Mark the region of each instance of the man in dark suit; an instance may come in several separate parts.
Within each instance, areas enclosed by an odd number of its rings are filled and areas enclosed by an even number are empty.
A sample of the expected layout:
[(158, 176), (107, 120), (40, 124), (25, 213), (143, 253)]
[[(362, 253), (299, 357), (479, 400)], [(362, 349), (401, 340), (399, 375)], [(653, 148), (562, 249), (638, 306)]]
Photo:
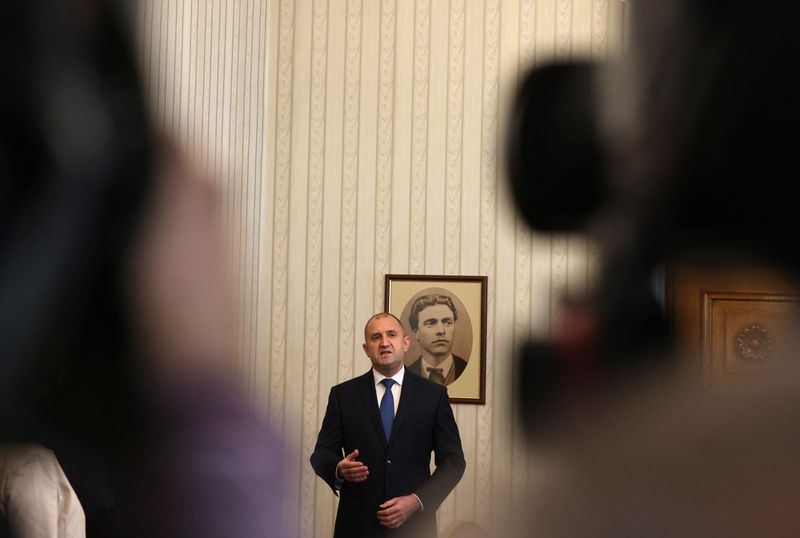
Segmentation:
[[(364, 350), (372, 364), (372, 369), (365, 374), (333, 387), (311, 462), (315, 471), (340, 497), (334, 533), (334, 537), (349, 538), (389, 536), (423, 538), (437, 536), (435, 512), (460, 479), (466, 466), (459, 434), (445, 388), (409, 372), (403, 365), (403, 357), (411, 343), (398, 318), (388, 313), (378, 313), (366, 324)], [(436, 470), (430, 474), (430, 452), (435, 454)]]
[(422, 349), (422, 355), (408, 367), (409, 371), (413, 372), (439, 384), (448, 385), (460, 376), (466, 367), (467, 361), (451, 352), (454, 340), (455, 322), (457, 318), (457, 311), (450, 296), (437, 294), (430, 294), (419, 297), (413, 304), (409, 318), (410, 326)]

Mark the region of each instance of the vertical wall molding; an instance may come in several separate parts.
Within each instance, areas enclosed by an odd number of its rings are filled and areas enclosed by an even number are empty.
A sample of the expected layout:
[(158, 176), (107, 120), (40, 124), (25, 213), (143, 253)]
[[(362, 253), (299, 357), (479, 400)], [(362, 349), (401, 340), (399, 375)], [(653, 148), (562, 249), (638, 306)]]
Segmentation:
[(340, 341), (338, 362), (340, 381), (353, 377), (353, 362), (355, 347), (353, 329), (355, 325), (356, 248), (359, 129), (360, 73), (361, 60), (360, 51), (362, 29), (361, 8), (361, 0), (347, 0), (345, 62), (343, 142), (342, 199), (340, 293)]
[(554, 323), (558, 312), (559, 302), (567, 296), (567, 275), (568, 253), (568, 238), (566, 234), (556, 234), (552, 237), (551, 246), (551, 318)]
[(500, 25), (500, 6), (498, 0), (487, 0), (484, 9), (484, 38), (482, 116), (481, 144), (480, 213), (481, 224), (480, 247), (480, 273), (490, 277), (490, 291), (487, 303), (487, 353), (486, 404), (478, 410), (478, 485), (476, 515), (478, 521), (485, 525), (491, 521), (492, 515), (500, 510), (503, 495), (494, 495), (492, 475), (494, 462), (492, 458), (493, 399), (494, 395), (495, 329), (494, 291), (497, 285), (495, 270), (496, 213), (495, 198), (497, 163), (497, 140), (499, 55)]
[[(531, 325), (533, 321), (531, 311), (531, 293), (533, 269), (532, 262), (533, 250), (530, 230), (519, 213), (515, 211), (515, 268), (514, 345), (516, 349), (525, 344), (531, 336)], [(527, 452), (523, 433), (512, 427), (512, 464), (513, 474), (511, 495), (512, 499), (511, 512), (524, 513), (527, 496), (528, 478)], [(533, 62), (535, 56), (536, 0), (521, 0), (519, 22), (519, 67), (517, 84), (519, 85)], [(511, 387), (512, 402), (519, 401), (520, 387), (516, 384)], [(519, 409), (512, 407), (512, 419), (515, 424), (520, 424)], [(518, 365), (511, 366), (512, 379), (518, 379)]]
[[(321, 295), (323, 203), (324, 162), (325, 154), (325, 131), (328, 28), (328, 0), (314, 0), (312, 19), (311, 86), (310, 90), (308, 144), (309, 151), (307, 216), (308, 220), (306, 254), (305, 340), (306, 344), (303, 378), (303, 418), (302, 453), (310, 453), (315, 445), (320, 419), (317, 412), (317, 406), (320, 364), (322, 359), (320, 346), (321, 338)], [(316, 489), (316, 476), (308, 464), (302, 468), (302, 476), (300, 506), (313, 506)], [(300, 536), (313, 536), (315, 522), (314, 511), (300, 511)]]
[(609, 0), (592, 0), (593, 11), (592, 14), (592, 55), (595, 57), (603, 57), (609, 52), (609, 38), (608, 40), (609, 30), (608, 22), (609, 14)]
[(524, 71), (532, 65), (535, 56), (536, 20), (536, 0), (522, 0), (520, 6), (519, 27), (520, 25), (519, 58), (520, 69)]
[(556, 0), (557, 4), (556, 31), (556, 57), (559, 59), (567, 59), (571, 56), (572, 50), (572, 34), (570, 26), (572, 22), (572, 0)]
[(410, 218), (411, 223), (409, 236), (410, 252), (410, 273), (423, 273), (425, 265), (425, 236), (428, 139), (428, 120), (430, 20), (430, 0), (415, 0), (414, 49), (412, 120), (411, 189)]
[(513, 349), (530, 338), (548, 336), (563, 297), (582, 292), (597, 279), (602, 265), (598, 247), (580, 236), (532, 233), (516, 211), (506, 187), (500, 149), (512, 93), (529, 67), (550, 59), (605, 58), (623, 46), (624, 11), (620, 0), (382, 0), (377, 4), (358, 0), (222, 0), (212, 3), (142, 0), (134, 19), (145, 93), (158, 126), (178, 140), (192, 163), (210, 176), (219, 188), (221, 213), (233, 282), (241, 297), (238, 316), (242, 377), (255, 403), (286, 436), (287, 446), (285, 512), (289, 529), (304, 538), (331, 535), (337, 500), (307, 465), (332, 385), (368, 369), (360, 348), (367, 313), (382, 309), (385, 273), (488, 274), (487, 405), (455, 407), (469, 465), (465, 477), (438, 513), (441, 532), (458, 520), (471, 519), (501, 535), (508, 519), (523, 509), (526, 492), (548, 474), (528, 454), (522, 433), (515, 429)]
[(378, 311), (383, 309), (384, 295), (384, 275), (389, 272), (391, 245), (392, 200), (394, 107), (395, 38), (396, 10), (395, 0), (381, 0), (379, 43), (380, 41), (378, 104), (376, 192), (375, 258), (374, 285), (376, 299), (373, 310)]
[(294, 0), (283, 0), (280, 5), (278, 30), (279, 34), (278, 67), (277, 71), (278, 97), (276, 116), (275, 175), (273, 234), (274, 240), (271, 272), (272, 278), (272, 313), (271, 344), (269, 398), (270, 418), (276, 426), (283, 424), (285, 381), (284, 377), (286, 348), (286, 305), (288, 293), (288, 273), (289, 195), (291, 176), (293, 52), (294, 42)]
[(450, 47), (448, 65), (447, 118), (446, 164), (445, 274), (458, 274), (461, 254), (460, 243), (461, 197), (463, 150), (463, 112), (464, 78), (465, 0), (451, 0), (450, 5), (449, 34)]

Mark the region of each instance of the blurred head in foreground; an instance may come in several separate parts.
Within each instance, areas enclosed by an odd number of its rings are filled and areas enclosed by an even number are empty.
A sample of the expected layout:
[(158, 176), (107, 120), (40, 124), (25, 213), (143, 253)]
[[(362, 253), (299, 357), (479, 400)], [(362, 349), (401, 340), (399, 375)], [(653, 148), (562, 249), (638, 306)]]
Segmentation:
[[(544, 536), (785, 536), (800, 533), (791, 506), (800, 472), (794, 455), (800, 448), (795, 426), (798, 388), (795, 348), (784, 348), (790, 359), (779, 363), (776, 374), (741, 399), (715, 401), (693, 392), (663, 372), (647, 383), (641, 376), (620, 395), (608, 389), (657, 363), (671, 361), (662, 313), (651, 291), (653, 270), (666, 261), (780, 264), (799, 278), (800, 249), (785, 235), (796, 226), (792, 177), (798, 148), (798, 82), (790, 75), (796, 7), (787, 3), (763, 9), (742, 0), (640, 0), (629, 3), (631, 37), (621, 58), (606, 64), (550, 65), (533, 71), (521, 88), (510, 138), (509, 167), (517, 205), (534, 228), (545, 231), (585, 230), (600, 246), (604, 259), (603, 274), (594, 294), (579, 304), (567, 305), (564, 323), (551, 343), (532, 343), (522, 352), (520, 402), (537, 455), (556, 469), (552, 482), (537, 484), (528, 528)], [(579, 399), (580, 414), (566, 411)]]
[[(138, 235), (147, 202), (152, 195), (156, 150), (124, 29), (118, 23), (109, 4), (35, 1), (5, 4), (0, 19), (4, 76), (0, 96), (0, 329), (2, 348), (0, 391), (3, 434), (20, 435), (50, 419), (50, 412), (61, 413), (78, 427), (96, 431), (99, 424), (115, 427), (101, 416), (122, 418), (121, 428), (131, 419), (131, 401), (135, 400), (128, 378), (134, 344), (125, 286), (126, 257)], [(49, 405), (46, 411), (40, 407), (59, 390), (74, 391), (67, 408)], [(95, 397), (108, 404), (98, 407), (88, 401)], [(67, 377), (83, 386), (67, 387)], [(103, 438), (113, 433), (103, 429)]]
[(556, 333), (557, 351), (532, 347), (531, 398), (548, 393), (549, 379), (540, 387), (537, 380), (553, 374), (547, 352), (562, 353), (570, 376), (603, 385), (648, 368), (668, 356), (667, 331), (661, 308), (652, 291), (654, 270), (668, 260), (690, 259), (698, 263), (721, 261), (778, 264), (798, 273), (800, 250), (784, 237), (794, 226), (796, 212), (792, 186), (798, 143), (798, 83), (790, 76), (787, 58), (793, 47), (793, 4), (762, 11), (742, 0), (658, 1), (644, 0), (630, 3), (630, 39), (621, 57), (602, 64), (554, 64), (532, 70), (520, 89), (509, 135), (508, 165), (516, 203), (533, 228), (543, 231), (584, 231), (601, 248), (604, 268), (593, 296), (565, 307), (565, 324), (577, 328)]
[(281, 489), (277, 442), (238, 389), (231, 365), (236, 363), (229, 325), (232, 312), (215, 225), (214, 193), (153, 130), (142, 96), (128, 33), (115, 2), (33, 0), (5, 3), (0, 12), (0, 51), (3, 83), (0, 87), (0, 349), (0, 442), (35, 441), (52, 447), (83, 503), (91, 535), (263, 535), (268, 528), (281, 534), (277, 509), (269, 500)]

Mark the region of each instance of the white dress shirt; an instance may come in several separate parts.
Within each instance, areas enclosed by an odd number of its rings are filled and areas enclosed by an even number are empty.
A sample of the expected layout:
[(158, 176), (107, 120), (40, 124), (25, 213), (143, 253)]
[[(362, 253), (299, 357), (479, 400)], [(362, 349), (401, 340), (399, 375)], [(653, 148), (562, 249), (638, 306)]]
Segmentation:
[(34, 444), (19, 444), (1, 443), (0, 448), (0, 512), (7, 521), (10, 535), (28, 538), (85, 538), (85, 516), (81, 505), (75, 493), (52, 451), (42, 446)]
[[(396, 382), (392, 385), (391, 389), (394, 401), (394, 414), (396, 415), (398, 408), (401, 395), (401, 391), (405, 370), (405, 366), (402, 367), (395, 375), (390, 377)], [(387, 377), (378, 372), (373, 368), (372, 372), (375, 384), (376, 396), (378, 405), (380, 408), (380, 403), (384, 395), (386, 387), (380, 382)]]

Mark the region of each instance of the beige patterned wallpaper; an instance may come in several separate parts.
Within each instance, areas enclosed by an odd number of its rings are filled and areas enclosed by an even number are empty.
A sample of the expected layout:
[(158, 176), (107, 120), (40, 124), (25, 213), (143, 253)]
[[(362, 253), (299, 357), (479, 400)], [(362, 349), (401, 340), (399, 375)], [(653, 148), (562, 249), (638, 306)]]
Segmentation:
[(502, 536), (504, 513), (521, 509), (527, 487), (542, 470), (526, 454), (515, 423), (512, 349), (531, 335), (546, 336), (560, 296), (584, 290), (598, 270), (598, 253), (581, 237), (531, 234), (517, 217), (504, 182), (500, 157), (505, 120), (518, 79), (528, 66), (557, 58), (604, 57), (621, 47), (625, 4), (618, 0), (218, 0), (142, 0), (136, 16), (137, 38), (145, 87), (159, 125), (178, 139), (189, 156), (218, 181), (234, 276), (242, 299), (239, 319), (243, 376), (255, 405), (266, 412), (287, 442), (285, 514), (293, 536), (331, 536), (336, 500), (324, 483), (315, 477), (308, 462), (332, 385), (366, 371), (370, 364), (361, 349), (363, 323), (382, 305), (385, 273), (476, 274), (489, 276), (487, 404), (454, 406), (468, 463), (465, 477), (439, 511), (440, 531), (458, 520), (476, 520)]

